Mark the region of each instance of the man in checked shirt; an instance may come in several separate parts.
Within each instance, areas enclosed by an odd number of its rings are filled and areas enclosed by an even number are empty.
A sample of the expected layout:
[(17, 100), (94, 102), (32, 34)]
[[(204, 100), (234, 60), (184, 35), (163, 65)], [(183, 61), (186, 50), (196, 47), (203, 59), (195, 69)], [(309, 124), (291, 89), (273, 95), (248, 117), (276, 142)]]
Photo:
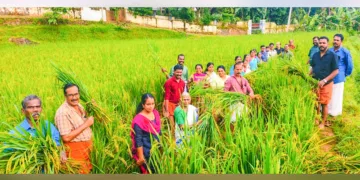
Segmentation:
[(75, 84), (66, 84), (64, 87), (64, 91), (65, 101), (60, 107), (57, 111), (55, 117), (55, 123), (60, 133), (62, 139), (66, 148), (66, 153), (67, 157), (71, 158), (77, 164), (81, 167), (79, 173), (83, 174), (87, 174), (91, 172), (92, 166), (90, 159), (90, 152), (92, 148), (92, 131), (90, 127), (94, 122), (94, 118), (92, 116), (86, 117), (85, 111), (82, 105), (79, 103), (80, 99), (80, 94), (79, 87)]

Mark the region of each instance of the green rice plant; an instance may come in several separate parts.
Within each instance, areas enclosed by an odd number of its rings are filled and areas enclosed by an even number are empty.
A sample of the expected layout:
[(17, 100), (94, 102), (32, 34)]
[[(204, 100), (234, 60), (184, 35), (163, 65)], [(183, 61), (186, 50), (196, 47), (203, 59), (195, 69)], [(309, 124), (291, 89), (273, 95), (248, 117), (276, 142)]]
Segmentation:
[[(109, 120), (105, 123), (99, 119), (105, 117), (100, 115), (92, 128), (94, 151), (90, 154), (94, 174), (140, 173), (131, 155), (130, 125), (141, 94), (149, 92), (154, 95), (157, 109), (161, 112), (163, 97), (165, 77), (158, 67), (169, 68), (175, 64), (177, 55), (183, 53), (186, 57), (185, 64), (189, 69), (191, 75), (194, 71), (194, 65), (200, 63), (204, 65), (210, 61), (226, 67), (233, 65), (234, 56), (248, 53), (250, 48), (258, 48), (262, 44), (270, 42), (286, 42), (290, 39), (294, 39), (297, 47), (293, 52), (295, 57), (292, 62), (285, 62), (275, 58), (266, 63), (260, 64), (258, 70), (245, 76), (254, 90), (261, 98), (251, 101), (248, 96), (195, 87), (190, 92), (195, 103), (199, 95), (202, 103), (195, 104), (201, 111), (199, 119), (203, 122), (180, 148), (176, 146), (173, 138), (168, 136), (169, 130), (165, 119), (162, 119), (162, 133), (159, 143), (162, 147), (153, 146), (151, 161), (155, 166), (157, 173), (170, 174), (300, 174), (327, 173), (358, 173), (358, 149), (352, 148), (360, 138), (356, 133), (358, 129), (357, 117), (360, 107), (355, 98), (358, 94), (355, 76), (348, 77), (345, 86), (343, 117), (334, 120), (333, 126), (337, 144), (330, 153), (322, 152), (321, 146), (327, 143), (329, 139), (321, 139), (314, 122), (316, 116), (315, 107), (317, 102), (311, 77), (307, 75), (307, 52), (312, 45), (311, 38), (316, 35), (326, 35), (330, 38), (335, 32), (306, 32), (225, 37), (203, 36), (186, 36), (172, 32), (136, 27), (128, 27), (115, 33), (113, 25), (89, 25), (89, 27), (75, 26), (63, 26), (56, 29), (50, 29), (40, 26), (0, 27), (0, 31), (4, 33), (4, 39), (13, 36), (26, 36), (41, 43), (36, 46), (14, 46), (6, 41), (0, 41), (0, 52), (5, 60), (0, 62), (0, 113), (0, 120), (12, 126), (19, 122), (22, 116), (20, 102), (25, 95), (34, 93), (43, 98), (43, 114), (46, 119), (53, 120), (56, 110), (63, 101), (63, 95), (54, 81), (54, 71), (49, 60), (53, 60), (57, 67), (68, 67), (71, 63), (71, 69), (59, 68), (54, 70), (63, 75), (61, 83), (74, 82), (81, 86), (79, 90), (86, 89), (81, 94), (84, 103), (92, 103), (91, 99), (96, 99), (99, 106)], [(1, 159), (0, 173), (24, 173), (20, 168), (26, 163), (17, 159), (9, 161), (10, 156), (0, 153)], [(247, 105), (248, 112), (241, 115), (234, 124), (234, 132), (230, 131), (231, 112), (228, 107), (239, 102)], [(344, 46), (350, 48), (354, 60), (358, 58), (359, 44), (358, 37), (349, 37)], [(91, 33), (93, 28), (101, 29), (106, 34)], [(0, 126), (0, 134), (9, 131), (5, 126)], [(43, 173), (61, 173), (61, 170), (47, 170)], [(44, 162), (51, 162), (53, 157), (46, 155)], [(11, 171), (6, 171), (6, 163), (11, 163)], [(359, 63), (355, 61), (355, 75)], [(74, 171), (66, 170), (62, 173), (71, 173)]]
[(76, 75), (65, 69), (56, 65), (52, 62), (52, 66), (55, 68), (57, 75), (58, 80), (65, 84), (70, 83), (72, 83), (78, 85), (80, 90), (80, 95), (81, 93), (80, 99), (85, 102), (86, 106), (86, 110), (89, 115), (94, 117), (104, 123), (106, 123), (110, 121), (109, 117), (105, 114), (103, 110), (97, 105), (95, 101), (90, 95), (86, 87), (80, 80), (76, 79)]
[[(44, 173), (48, 174), (69, 173), (75, 173), (78, 167), (70, 166), (71, 160), (69, 159), (66, 163), (62, 164), (60, 161), (60, 153), (59, 149), (52, 138), (51, 132), (50, 123), (46, 123), (42, 120), (38, 120), (40, 121), (38, 125), (33, 127), (37, 130), (34, 137), (28, 132), (23, 129), (11, 128), (7, 123), (1, 123), (4, 125), (13, 130), (9, 132), (0, 132), (0, 142), (4, 144), (0, 148), (0, 169), (4, 169), (4, 173), (9, 174), (37, 174)], [(36, 124), (33, 118), (31, 123)]]

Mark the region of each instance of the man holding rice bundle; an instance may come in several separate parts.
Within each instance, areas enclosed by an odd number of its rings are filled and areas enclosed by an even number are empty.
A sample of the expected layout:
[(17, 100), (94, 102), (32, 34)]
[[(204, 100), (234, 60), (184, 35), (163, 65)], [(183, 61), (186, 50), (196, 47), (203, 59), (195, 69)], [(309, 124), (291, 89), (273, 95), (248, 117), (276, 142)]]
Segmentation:
[(333, 116), (337, 116), (342, 114), (343, 95), (344, 93), (344, 84), (347, 76), (351, 75), (353, 68), (352, 57), (350, 53), (347, 49), (342, 46), (342, 43), (345, 37), (341, 34), (335, 34), (333, 38), (333, 47), (329, 49), (331, 51), (338, 55), (338, 57), (339, 73), (335, 76), (334, 80), (333, 91), (332, 97), (329, 106), (329, 115)]
[[(36, 136), (36, 131), (35, 126), (39, 126), (40, 117), (42, 110), (42, 104), (41, 100), (38, 96), (34, 95), (27, 95), (22, 102), (22, 112), (25, 116), (25, 119), (19, 125), (15, 127), (16, 130), (22, 134), (26, 132), (30, 133), (32, 137), (33, 136)], [(60, 147), (60, 137), (59, 132), (55, 126), (50, 122), (49, 123), (46, 119), (45, 124), (45, 128), (46, 128), (50, 127), (50, 131), (52, 140), (55, 142), (58, 147)], [(62, 162), (66, 161), (66, 157), (65, 152), (61, 151), (60, 153), (60, 157)], [(16, 131), (12, 130), (11, 129), (10, 134), (14, 134), (15, 132)], [(44, 132), (48, 130), (43, 128)], [(37, 124), (33, 124), (33, 120), (35, 123)]]
[(79, 103), (80, 99), (79, 87), (75, 84), (68, 83), (64, 87), (64, 95), (66, 100), (60, 107), (57, 111), (55, 117), (55, 123), (58, 128), (63, 141), (66, 147), (66, 155), (82, 166), (79, 173), (84, 174), (90, 173), (92, 166), (90, 159), (90, 152), (92, 148), (92, 131), (90, 127), (94, 122), (94, 118), (91, 116), (87, 118), (83, 106)]
[[(240, 62), (235, 64), (235, 70), (234, 68), (235, 75), (232, 76), (228, 78), (225, 82), (225, 84), (224, 91), (235, 92), (248, 95), (252, 98), (254, 97), (254, 93), (250, 85), (247, 80), (243, 77), (242, 78), (241, 73), (243, 70), (243, 64)], [(241, 115), (241, 113), (243, 110), (245, 106), (241, 103), (240, 102), (237, 104), (235, 104), (229, 108), (232, 112), (231, 121), (232, 124), (236, 121), (236, 117)], [(231, 123), (231, 131), (234, 131), (234, 127)]]
[(322, 112), (322, 123), (320, 123), (319, 128), (322, 130), (327, 122), (328, 109), (328, 105), (330, 102), (332, 95), (333, 82), (333, 78), (338, 74), (339, 70), (337, 58), (338, 58), (336, 54), (328, 49), (328, 45), (329, 39), (325, 36), (319, 37), (319, 47), (320, 51), (315, 53), (312, 57), (311, 66), (312, 68), (310, 72), (314, 79), (318, 80), (318, 87), (317, 94), (320, 105), (317, 108), (318, 113), (320, 113), (320, 106), (321, 104)]

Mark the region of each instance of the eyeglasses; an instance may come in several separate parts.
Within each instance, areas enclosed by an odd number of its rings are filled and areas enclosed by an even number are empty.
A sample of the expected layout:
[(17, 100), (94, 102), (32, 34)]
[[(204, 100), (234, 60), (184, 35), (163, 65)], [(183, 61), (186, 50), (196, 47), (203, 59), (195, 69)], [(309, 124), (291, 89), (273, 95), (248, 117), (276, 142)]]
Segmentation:
[(68, 94), (65, 96), (70, 97), (76, 97), (80, 95), (79, 93), (74, 93), (76, 94)]

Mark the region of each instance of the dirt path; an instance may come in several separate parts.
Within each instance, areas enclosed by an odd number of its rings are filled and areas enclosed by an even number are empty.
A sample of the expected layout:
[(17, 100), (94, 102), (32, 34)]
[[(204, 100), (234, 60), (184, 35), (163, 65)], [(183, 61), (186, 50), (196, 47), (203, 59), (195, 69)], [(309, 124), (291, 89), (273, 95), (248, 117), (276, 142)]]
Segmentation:
[(325, 127), (324, 129), (320, 131), (320, 134), (323, 139), (329, 139), (329, 141), (321, 146), (321, 150), (326, 153), (328, 153), (332, 155), (337, 155), (337, 154), (334, 150), (335, 145), (337, 144), (335, 135), (332, 128), (330, 127)]

